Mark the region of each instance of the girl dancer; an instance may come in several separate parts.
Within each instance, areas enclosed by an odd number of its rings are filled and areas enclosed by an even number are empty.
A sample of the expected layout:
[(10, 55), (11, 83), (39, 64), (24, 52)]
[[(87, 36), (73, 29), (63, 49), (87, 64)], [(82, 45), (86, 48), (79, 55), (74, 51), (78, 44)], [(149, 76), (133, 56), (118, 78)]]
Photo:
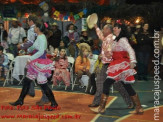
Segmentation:
[(34, 28), (35, 33), (37, 33), (37, 38), (34, 43), (29, 49), (28, 47), (28, 51), (31, 52), (35, 50), (35, 53), (30, 57), (28, 62), (27, 63), (27, 74), (25, 78), (24, 77), (24, 82), (22, 90), (20, 95), (17, 101), (12, 103), (9, 103), (14, 106), (21, 105), (25, 104), (24, 103), (24, 99), (27, 94), (29, 90), (30, 84), (33, 80), (37, 79), (38, 84), (40, 85), (43, 91), (46, 95), (50, 101), (51, 102), (51, 106), (45, 110), (50, 111), (51, 111), (57, 107), (58, 106), (57, 101), (56, 103), (52, 90), (48, 87), (47, 80), (47, 76), (48, 78), (51, 74), (51, 70), (53, 67), (53, 62), (49, 59), (46, 58), (47, 40), (44, 34), (43, 33), (45, 29), (45, 26), (43, 22), (37, 21)]

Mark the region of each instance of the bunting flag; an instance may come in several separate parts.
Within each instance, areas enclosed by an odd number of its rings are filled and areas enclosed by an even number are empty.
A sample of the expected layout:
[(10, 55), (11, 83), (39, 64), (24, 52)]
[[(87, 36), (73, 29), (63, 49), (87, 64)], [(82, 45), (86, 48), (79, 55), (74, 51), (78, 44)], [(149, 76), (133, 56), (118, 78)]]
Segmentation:
[(74, 19), (76, 20), (80, 19), (80, 17), (77, 13), (75, 16), (74, 14)]
[(55, 11), (54, 14), (56, 17), (59, 17), (60, 13), (59, 11)]
[(75, 14), (72, 12), (68, 12), (61, 14), (61, 12), (57, 11), (53, 6), (53, 15), (51, 15), (60, 20), (65, 20), (76, 21), (81, 18), (85, 15), (87, 14), (87, 9), (86, 8), (82, 10), (82, 11), (77, 14)]

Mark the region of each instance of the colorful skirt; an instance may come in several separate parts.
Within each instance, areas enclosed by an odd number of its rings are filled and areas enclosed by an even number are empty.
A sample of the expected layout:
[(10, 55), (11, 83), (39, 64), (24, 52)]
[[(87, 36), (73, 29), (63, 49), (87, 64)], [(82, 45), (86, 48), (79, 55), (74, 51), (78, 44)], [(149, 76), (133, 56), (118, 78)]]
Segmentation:
[(119, 52), (113, 52), (113, 57), (112, 55), (113, 60), (110, 64), (107, 69), (107, 76), (108, 74), (107, 78), (110, 78), (115, 80), (116, 81), (122, 81), (126, 83), (134, 83), (135, 81), (134, 74), (135, 76), (136, 72), (135, 69), (131, 69), (130, 66), (130, 61), (128, 55), (129, 54), (125, 51), (121, 51)]
[(37, 80), (38, 84), (43, 84), (47, 83), (47, 78), (51, 76), (51, 70), (55, 69), (54, 68), (53, 65), (53, 61), (49, 59), (36, 59), (32, 61), (26, 66), (27, 68), (27, 73), (26, 77), (27, 77), (32, 80), (38, 79)]

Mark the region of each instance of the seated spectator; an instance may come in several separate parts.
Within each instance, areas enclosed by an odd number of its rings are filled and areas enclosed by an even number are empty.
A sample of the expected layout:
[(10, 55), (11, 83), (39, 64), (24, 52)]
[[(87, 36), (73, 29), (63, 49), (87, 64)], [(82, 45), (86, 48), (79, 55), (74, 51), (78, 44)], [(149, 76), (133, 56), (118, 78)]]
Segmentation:
[[(79, 51), (79, 55), (82, 48), (87, 48), (88, 50), (89, 55), (92, 54), (91, 49), (91, 47), (86, 43), (81, 43), (78, 45)], [(88, 58), (89, 58), (89, 57), (88, 56)]]
[(8, 45), (7, 40), (8, 34), (6, 30), (4, 30), (4, 24), (2, 23), (0, 23), (0, 43), (1, 41), (0, 45), (5, 49), (8, 49)]
[(70, 74), (68, 70), (67, 71), (68, 65), (68, 60), (66, 55), (66, 51), (65, 48), (61, 48), (60, 50), (60, 54), (58, 58), (57, 56), (54, 60), (55, 60), (55, 64), (54, 66), (55, 68), (53, 76), (53, 83), (56, 87), (57, 83), (57, 81), (63, 81), (67, 87), (68, 86), (70, 85)]
[(65, 42), (66, 46), (68, 46), (68, 48), (69, 52), (72, 57), (76, 58), (78, 54), (78, 49), (76, 44), (79, 42), (79, 37), (78, 33), (75, 28), (74, 24), (69, 24), (67, 28), (67, 32), (65, 32), (63, 41)]
[(83, 29), (81, 33), (80, 39), (80, 43), (86, 43), (91, 46), (93, 45), (93, 41), (91, 37), (88, 36), (88, 34), (87, 30), (85, 30)]
[[(90, 69), (90, 62), (88, 58), (89, 52), (89, 51), (86, 47), (82, 47), (80, 50), (79, 56), (76, 58), (75, 65), (75, 72), (77, 75), (77, 83), (81, 84), (79, 82), (80, 78), (81, 80), (82, 75), (87, 75), (89, 78), (90, 76), (91, 75), (89, 71)], [(88, 84), (88, 90), (90, 85), (90, 80)]]
[(3, 52), (3, 48), (4, 47), (0, 46), (0, 81), (4, 81), (8, 70), (8, 63), (9, 61), (7, 55), (6, 56)]
[(65, 48), (66, 50), (66, 55), (69, 56), (69, 52), (65, 45), (64, 41), (60, 41), (59, 50), (62, 48)]
[(52, 60), (54, 60), (59, 54), (59, 49), (57, 48), (55, 48), (52, 53), (48, 54), (45, 54), (48, 56), (46, 57)]

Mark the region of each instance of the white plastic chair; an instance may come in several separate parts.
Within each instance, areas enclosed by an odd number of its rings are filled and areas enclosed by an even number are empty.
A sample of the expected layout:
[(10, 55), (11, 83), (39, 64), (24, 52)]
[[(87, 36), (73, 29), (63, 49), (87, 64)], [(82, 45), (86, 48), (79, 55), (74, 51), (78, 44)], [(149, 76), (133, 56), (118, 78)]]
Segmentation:
[(75, 59), (72, 57), (67, 57), (68, 59), (68, 61), (70, 65), (69, 64), (70, 68), (69, 66), (70, 72), (70, 77), (71, 83), (73, 86), (73, 76), (74, 78), (73, 71)]
[(86, 86), (85, 92), (86, 92), (88, 88), (89, 78), (87, 75), (82, 75), (81, 80), (80, 79), (81, 84), (83, 87)]
[(13, 70), (14, 66), (13, 68), (14, 60), (14, 55), (10, 53), (4, 53), (8, 56), (9, 62), (9, 69), (7, 73), (6, 78), (4, 82), (3, 87), (7, 84), (5, 83), (9, 84), (8, 80), (9, 81), (10, 79), (11, 83), (12, 84), (13, 84), (13, 80), (12, 75)]

